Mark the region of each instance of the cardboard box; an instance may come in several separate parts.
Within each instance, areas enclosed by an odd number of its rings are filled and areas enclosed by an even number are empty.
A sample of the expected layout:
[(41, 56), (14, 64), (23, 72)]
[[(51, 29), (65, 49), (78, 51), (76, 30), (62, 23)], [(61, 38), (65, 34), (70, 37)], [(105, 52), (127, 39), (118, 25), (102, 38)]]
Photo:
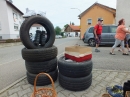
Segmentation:
[(66, 47), (65, 50), (65, 57), (77, 62), (80, 62), (90, 60), (92, 57), (92, 49), (90, 47), (80, 46), (69, 46), (71, 47)]

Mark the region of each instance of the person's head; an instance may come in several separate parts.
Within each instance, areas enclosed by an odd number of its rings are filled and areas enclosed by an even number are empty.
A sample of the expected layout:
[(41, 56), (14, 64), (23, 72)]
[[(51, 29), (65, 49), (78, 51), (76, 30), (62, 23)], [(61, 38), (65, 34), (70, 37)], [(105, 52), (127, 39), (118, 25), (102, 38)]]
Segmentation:
[(102, 25), (102, 23), (103, 19), (99, 18), (98, 20), (98, 24)]
[(119, 20), (118, 25), (118, 26), (123, 25), (125, 25), (125, 21), (126, 20), (123, 19)]

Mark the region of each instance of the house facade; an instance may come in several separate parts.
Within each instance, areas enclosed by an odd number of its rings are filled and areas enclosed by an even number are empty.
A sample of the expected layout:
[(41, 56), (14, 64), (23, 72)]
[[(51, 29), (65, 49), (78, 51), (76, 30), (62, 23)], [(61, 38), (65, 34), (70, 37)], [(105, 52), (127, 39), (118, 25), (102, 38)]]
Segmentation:
[(19, 33), (20, 27), (23, 21), (23, 16), (22, 18), (23, 13), (9, 1), (5, 0), (0, 0), (0, 13), (3, 13), (1, 14), (0, 15), (0, 39), (15, 39), (19, 38)]
[(116, 9), (112, 8), (109, 7), (98, 3), (95, 3), (79, 15), (80, 23), (80, 33), (81, 31), (80, 36), (81, 40), (83, 36), (87, 29), (92, 26), (95, 26), (97, 23), (98, 18), (102, 18), (104, 20), (103, 23), (105, 25), (115, 24)]
[(116, 23), (118, 26), (118, 21), (123, 18), (125, 19), (126, 27), (128, 28), (129, 27), (130, 29), (129, 25), (130, 27), (130, 11), (129, 13), (130, 5), (130, 0), (124, 0), (126, 1), (122, 0), (117, 0), (117, 5), (116, 10), (117, 8), (116, 13)]
[(70, 25), (72, 24), (68, 25), (65, 29), (64, 32), (66, 32), (66, 35), (69, 36), (73, 37), (78, 36), (79, 36), (80, 32), (80, 27), (75, 25)]

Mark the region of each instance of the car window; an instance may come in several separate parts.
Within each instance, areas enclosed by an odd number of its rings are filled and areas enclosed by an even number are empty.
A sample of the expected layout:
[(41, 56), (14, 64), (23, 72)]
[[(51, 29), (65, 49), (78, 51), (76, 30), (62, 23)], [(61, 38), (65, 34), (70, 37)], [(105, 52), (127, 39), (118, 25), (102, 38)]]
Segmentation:
[(109, 33), (109, 27), (107, 26), (103, 26), (102, 34), (103, 33)]
[(110, 29), (111, 33), (116, 33), (117, 26), (111, 26)]
[(94, 28), (93, 27), (89, 29), (89, 33), (93, 33), (94, 32)]

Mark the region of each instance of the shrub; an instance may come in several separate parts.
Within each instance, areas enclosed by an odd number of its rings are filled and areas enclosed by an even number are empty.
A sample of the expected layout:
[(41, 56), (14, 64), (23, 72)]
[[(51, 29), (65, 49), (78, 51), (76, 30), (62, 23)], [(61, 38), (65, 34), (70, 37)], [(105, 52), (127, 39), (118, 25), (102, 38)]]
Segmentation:
[(14, 43), (16, 41), (13, 39), (8, 39), (7, 38), (6, 43)]

